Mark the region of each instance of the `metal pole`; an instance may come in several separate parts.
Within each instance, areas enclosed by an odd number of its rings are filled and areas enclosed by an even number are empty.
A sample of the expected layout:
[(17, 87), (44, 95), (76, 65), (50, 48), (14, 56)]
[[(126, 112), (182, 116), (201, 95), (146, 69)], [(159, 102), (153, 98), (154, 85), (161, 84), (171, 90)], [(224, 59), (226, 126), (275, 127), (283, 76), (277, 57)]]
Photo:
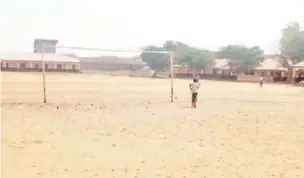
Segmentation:
[(41, 54), (42, 60), (42, 68), (43, 82), (43, 89), (44, 103), (47, 103), (46, 96), (46, 90), (45, 75), (45, 68), (44, 53), (44, 47), (42, 44), (42, 50)]
[(171, 82), (171, 102), (172, 104), (174, 100), (174, 96), (173, 81), (174, 70), (173, 63), (173, 53), (170, 53), (170, 68)]

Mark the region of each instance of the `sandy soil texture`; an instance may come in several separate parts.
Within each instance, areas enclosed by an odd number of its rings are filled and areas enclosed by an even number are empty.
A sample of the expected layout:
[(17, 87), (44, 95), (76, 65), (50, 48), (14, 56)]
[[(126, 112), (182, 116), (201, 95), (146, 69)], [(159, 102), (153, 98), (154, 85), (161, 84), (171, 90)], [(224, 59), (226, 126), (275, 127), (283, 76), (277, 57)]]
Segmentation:
[(175, 103), (170, 103), (170, 83), (168, 79), (146, 79), (111, 76), (104, 76), (96, 74), (47, 74), (47, 88), (48, 104), (42, 104), (42, 92), (41, 75), (37, 73), (10, 73), (4, 72), (2, 76), (1, 87), (2, 115), (2, 178), (92, 178), (153, 177), (224, 178), (287, 178), (304, 177), (304, 89), (285, 85), (269, 85), (259, 88), (257, 84), (205, 81), (201, 81), (202, 87), (199, 94), (198, 109), (190, 109), (190, 93), (187, 80), (175, 80)]

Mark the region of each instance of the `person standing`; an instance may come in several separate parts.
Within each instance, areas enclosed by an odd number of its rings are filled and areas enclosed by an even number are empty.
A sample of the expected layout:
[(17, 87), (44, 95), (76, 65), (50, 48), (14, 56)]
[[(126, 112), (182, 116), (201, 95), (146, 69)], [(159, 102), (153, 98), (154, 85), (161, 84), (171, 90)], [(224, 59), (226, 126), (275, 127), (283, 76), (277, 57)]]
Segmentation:
[(264, 79), (263, 76), (260, 76), (260, 87), (264, 86), (263, 85), (264, 80), (263, 82)]
[(192, 97), (192, 108), (196, 108), (197, 104), (197, 101), (198, 91), (200, 87), (200, 85), (197, 78), (194, 78), (192, 83), (190, 84), (189, 85), (190, 91), (191, 89)]

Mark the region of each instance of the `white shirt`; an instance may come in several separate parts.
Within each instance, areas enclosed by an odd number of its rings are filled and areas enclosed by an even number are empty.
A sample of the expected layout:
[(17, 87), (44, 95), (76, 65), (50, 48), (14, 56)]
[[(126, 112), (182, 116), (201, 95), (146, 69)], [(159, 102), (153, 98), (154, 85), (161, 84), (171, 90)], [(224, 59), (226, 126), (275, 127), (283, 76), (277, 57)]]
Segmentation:
[(263, 77), (260, 77), (260, 81), (263, 81)]
[(190, 84), (190, 88), (193, 94), (194, 93), (198, 93), (198, 92), (200, 85), (198, 82), (194, 82)]

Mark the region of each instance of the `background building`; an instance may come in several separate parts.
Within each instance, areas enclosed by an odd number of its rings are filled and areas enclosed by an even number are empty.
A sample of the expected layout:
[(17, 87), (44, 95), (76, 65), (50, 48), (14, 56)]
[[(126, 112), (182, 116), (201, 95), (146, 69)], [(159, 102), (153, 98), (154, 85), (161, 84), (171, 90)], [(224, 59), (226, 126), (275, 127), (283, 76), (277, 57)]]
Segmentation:
[(304, 81), (304, 61), (298, 63), (294, 65), (293, 66), (293, 75), (294, 81), (296, 84), (302, 81)]
[[(1, 64), (1, 70), (4, 71), (42, 71), (42, 55), (38, 53), (29, 53), (23, 52), (25, 53), (4, 53), (0, 54)], [(80, 70), (80, 62), (79, 60), (74, 58), (56, 54), (52, 54), (46, 53), (44, 55), (45, 67), (45, 71), (71, 72), (79, 72)]]
[(80, 61), (82, 69), (87, 70), (134, 70), (142, 68), (147, 64), (139, 57), (127, 57), (107, 56), (97, 56), (95, 57), (77, 57)]
[(1, 66), (1, 71), (42, 71), (42, 52), (44, 52), (43, 58), (45, 63), (45, 71), (71, 72), (80, 72), (80, 60), (72, 57), (58, 54), (56, 54), (56, 45), (58, 42), (58, 40), (36, 39), (34, 42), (34, 53), (28, 52), (18, 52), (4, 53), (0, 54)]
[(272, 82), (277, 82), (281, 81), (282, 82), (286, 82), (287, 80), (287, 68), (282, 65), (279, 58), (266, 58), (259, 66), (255, 68), (255, 74), (258, 76), (263, 76), (265, 81)]

